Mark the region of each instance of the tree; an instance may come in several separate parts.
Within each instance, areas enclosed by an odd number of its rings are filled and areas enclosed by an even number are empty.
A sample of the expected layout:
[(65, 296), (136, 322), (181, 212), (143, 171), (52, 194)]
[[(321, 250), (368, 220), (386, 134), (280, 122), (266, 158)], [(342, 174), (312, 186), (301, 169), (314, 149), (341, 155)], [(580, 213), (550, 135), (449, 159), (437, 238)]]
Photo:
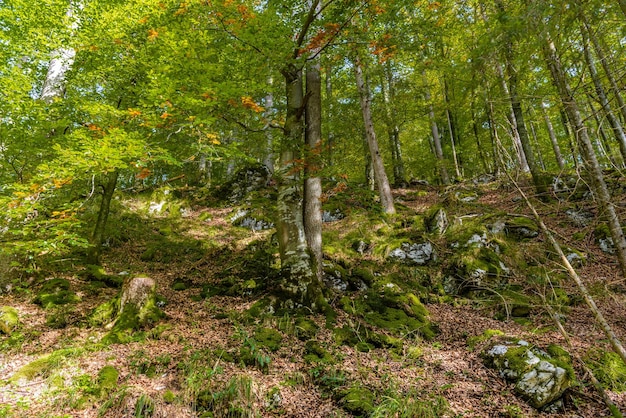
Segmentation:
[(375, 181), (377, 186), (383, 212), (387, 214), (395, 214), (395, 209), (391, 189), (379, 149), (371, 113), (371, 97), (369, 87), (364, 74), (362, 61), (357, 52), (353, 62), (356, 82), (359, 95), (367, 142), (372, 161)]

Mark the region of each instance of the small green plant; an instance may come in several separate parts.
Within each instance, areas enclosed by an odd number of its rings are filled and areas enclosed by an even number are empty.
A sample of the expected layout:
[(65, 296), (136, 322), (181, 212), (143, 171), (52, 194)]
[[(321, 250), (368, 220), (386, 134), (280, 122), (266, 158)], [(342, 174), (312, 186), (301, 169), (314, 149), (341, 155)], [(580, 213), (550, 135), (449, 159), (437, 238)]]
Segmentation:
[(171, 357), (167, 354), (166, 354), (152, 358), (146, 354), (144, 350), (139, 350), (130, 356), (130, 367), (138, 374), (142, 374), (148, 377), (153, 378), (159, 373), (163, 372), (171, 362)]
[(372, 418), (384, 418), (388, 417), (407, 418), (437, 418), (447, 416), (450, 411), (446, 400), (442, 397), (438, 396), (428, 399), (424, 399), (425, 397), (414, 391), (408, 393), (392, 392), (384, 395), (382, 401), (373, 410), (370, 416)]
[(193, 352), (186, 357), (186, 359), (178, 364), (178, 368), (182, 375), (184, 380), (183, 386), (185, 395), (191, 400), (195, 400), (200, 392), (212, 383), (214, 376), (218, 375), (222, 373), (222, 369), (219, 365), (220, 360), (214, 358), (211, 350), (201, 350)]
[(249, 376), (239, 375), (232, 378), (224, 386), (214, 385), (208, 389), (199, 393), (196, 400), (196, 408), (201, 416), (205, 416), (229, 418), (254, 418), (258, 417), (257, 410), (255, 403), (257, 395), (255, 389), (253, 380)]
[(138, 399), (135, 405), (135, 409), (134, 418), (147, 418), (151, 417), (154, 413), (155, 409), (155, 405), (154, 400), (147, 395), (142, 394)]

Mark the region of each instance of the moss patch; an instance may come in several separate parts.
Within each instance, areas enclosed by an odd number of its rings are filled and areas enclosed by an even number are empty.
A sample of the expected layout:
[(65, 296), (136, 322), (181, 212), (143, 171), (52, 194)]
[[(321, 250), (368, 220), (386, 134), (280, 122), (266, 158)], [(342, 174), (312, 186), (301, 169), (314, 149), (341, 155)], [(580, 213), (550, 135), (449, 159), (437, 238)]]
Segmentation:
[(339, 402), (345, 410), (357, 416), (368, 416), (374, 409), (375, 394), (370, 390), (359, 385), (355, 385), (344, 391), (340, 392), (339, 398)]
[(14, 308), (9, 306), (2, 306), (0, 309), (0, 332), (7, 335), (11, 335), (12, 333), (20, 324), (18, 311)]
[(74, 357), (81, 354), (83, 350), (77, 349), (62, 349), (43, 356), (23, 366), (13, 374), (9, 380), (12, 383), (17, 383), (22, 380), (29, 381), (39, 376), (45, 377), (49, 376), (51, 372), (62, 364), (68, 358)]
[(606, 351), (597, 349), (592, 351), (586, 356), (585, 361), (593, 371), (596, 377), (606, 389), (622, 392), (626, 391), (626, 366), (620, 357), (612, 351)]
[(270, 328), (261, 328), (256, 331), (254, 337), (259, 346), (264, 347), (268, 349), (273, 352), (277, 351), (280, 347), (283, 338), (280, 332)]
[(55, 278), (56, 279), (47, 280), (42, 286), (40, 290), (34, 299), (33, 302), (41, 306), (46, 309), (51, 308), (55, 306), (78, 302), (80, 299), (74, 292), (70, 290), (70, 283), (67, 279)]
[(394, 283), (387, 283), (378, 291), (371, 289), (363, 296), (353, 300), (344, 297), (341, 301), (345, 311), (362, 317), (371, 325), (405, 336), (415, 337), (420, 336), (426, 339), (432, 339), (436, 334), (436, 326), (428, 320), (428, 312), (417, 296), (412, 293), (403, 293)]

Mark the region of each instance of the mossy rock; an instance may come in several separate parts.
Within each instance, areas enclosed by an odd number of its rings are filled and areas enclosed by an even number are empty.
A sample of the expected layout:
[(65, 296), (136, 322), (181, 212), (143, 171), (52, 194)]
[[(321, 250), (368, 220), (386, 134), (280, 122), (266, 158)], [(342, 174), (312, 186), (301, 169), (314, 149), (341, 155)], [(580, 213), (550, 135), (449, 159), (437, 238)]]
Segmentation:
[(10, 306), (2, 306), (0, 309), (0, 333), (8, 335), (11, 335), (13, 331), (17, 329), (20, 324), (19, 315), (18, 311), (14, 308)]
[(371, 390), (359, 385), (355, 385), (339, 393), (338, 400), (343, 409), (356, 416), (369, 416), (369, 414), (373, 412), (376, 396)]
[(33, 301), (34, 303), (39, 305), (46, 309), (56, 306), (79, 302), (80, 300), (76, 293), (70, 290), (70, 282), (66, 279), (56, 278), (45, 281)]
[(409, 292), (404, 293), (398, 286), (392, 283), (388, 283), (379, 290), (370, 289), (365, 295), (352, 300), (343, 297), (341, 302), (346, 312), (361, 316), (367, 323), (396, 334), (413, 337), (422, 337), (429, 340), (437, 334), (437, 327), (428, 318), (428, 312), (417, 296)]
[(523, 241), (529, 240), (537, 237), (540, 231), (537, 223), (533, 220), (526, 217), (521, 217), (508, 218), (505, 224), (505, 232), (507, 236), (516, 240)]
[(123, 282), (123, 277), (116, 275), (111, 275), (107, 274), (102, 266), (96, 265), (87, 265), (81, 275), (87, 280), (94, 282), (102, 283), (108, 287), (114, 288), (118, 288), (122, 286)]
[(321, 345), (318, 341), (314, 340), (308, 340), (305, 345), (305, 351), (304, 360), (309, 363), (333, 364), (335, 361), (334, 357), (325, 349)]
[(273, 352), (275, 352), (280, 349), (283, 338), (282, 334), (274, 329), (268, 328), (259, 328), (255, 333), (254, 338), (260, 347), (264, 347)]
[(447, 270), (447, 276), (455, 278), (456, 284), (455, 288), (462, 294), (466, 294), (470, 291), (488, 288), (493, 289), (503, 288), (507, 281), (505, 274), (508, 270), (497, 253), (489, 248), (481, 247), (479, 248), (472, 248), (462, 252), (454, 256)]
[(541, 350), (524, 341), (508, 337), (499, 337), (482, 352), (482, 356), (487, 366), (498, 370), (500, 375), (513, 383), (516, 392), (534, 407), (540, 409), (561, 397), (564, 392), (576, 382), (570, 355), (563, 349), (555, 345), (549, 347), (547, 351)]
[(309, 340), (315, 337), (320, 327), (312, 320), (308, 318), (304, 317), (297, 317), (294, 321), (295, 335), (296, 333), (297, 338), (303, 341)]
[(478, 345), (491, 340), (494, 337), (502, 337), (506, 334), (503, 331), (495, 329), (487, 329), (480, 335), (468, 338), (466, 343), (467, 343), (469, 349), (472, 350)]

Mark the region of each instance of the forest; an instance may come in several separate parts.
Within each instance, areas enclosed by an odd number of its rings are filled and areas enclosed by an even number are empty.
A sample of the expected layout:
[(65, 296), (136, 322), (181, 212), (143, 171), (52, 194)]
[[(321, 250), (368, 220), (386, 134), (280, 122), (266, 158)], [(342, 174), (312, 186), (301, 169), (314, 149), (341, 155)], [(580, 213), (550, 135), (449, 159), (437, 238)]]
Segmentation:
[(135, 0), (0, 0), (0, 371), (0, 417), (233, 417), (622, 417), (626, 410), (626, 145), (626, 0)]

